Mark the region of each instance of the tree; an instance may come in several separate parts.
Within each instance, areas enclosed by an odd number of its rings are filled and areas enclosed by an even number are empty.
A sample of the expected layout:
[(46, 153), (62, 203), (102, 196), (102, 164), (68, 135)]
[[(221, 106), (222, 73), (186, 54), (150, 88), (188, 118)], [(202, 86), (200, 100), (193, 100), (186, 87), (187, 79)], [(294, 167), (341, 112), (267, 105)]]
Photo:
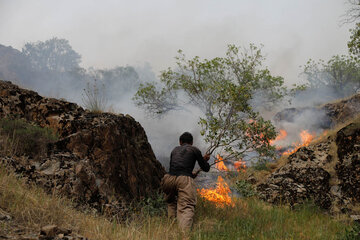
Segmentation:
[(146, 110), (151, 114), (163, 115), (170, 111), (184, 109), (189, 104), (196, 106), (204, 113), (198, 120), (201, 127), (201, 133), (204, 137), (205, 142), (209, 144), (208, 153), (218, 153), (228, 160), (236, 160), (243, 157), (250, 152), (257, 152), (256, 157), (259, 161), (274, 156), (274, 148), (269, 144), (269, 140), (275, 138), (276, 134), (274, 126), (269, 121), (265, 121), (256, 110), (252, 103), (256, 96), (261, 96), (261, 104), (265, 105), (278, 100), (284, 96), (286, 89), (283, 85), (283, 78), (272, 76), (269, 70), (261, 65), (264, 59), (259, 48), (253, 45), (248, 49), (239, 48), (233, 45), (229, 45), (225, 57), (219, 57), (209, 60), (197, 57), (187, 60), (181, 50), (176, 58), (178, 67), (174, 70), (170, 68), (162, 72), (160, 78), (161, 86), (155, 83), (142, 84), (134, 97), (135, 103)]
[(39, 71), (51, 71), (64, 72), (73, 70), (75, 68), (79, 68), (79, 64), (81, 60), (81, 56), (76, 52), (72, 48), (69, 43), (67, 39), (60, 39), (55, 37), (51, 39), (44, 42), (39, 41), (35, 43), (26, 43), (22, 49), (22, 54), (28, 58), (34, 70)]
[(350, 40), (348, 43), (348, 46), (350, 54), (355, 58), (359, 58), (360, 54), (360, 23), (357, 23), (355, 28), (350, 30), (351, 33)]
[(357, 21), (360, 17), (360, 0), (348, 0), (347, 2), (349, 6), (344, 16), (343, 23), (349, 23)]
[(140, 84), (139, 76), (133, 67), (130, 66), (122, 67), (119, 66), (111, 69), (90, 69), (89, 74), (90, 78), (95, 78), (101, 82), (106, 86), (107, 94), (110, 98), (118, 100), (125, 96), (129, 93), (134, 93), (138, 88)]
[(356, 93), (360, 86), (360, 63), (359, 59), (352, 56), (340, 55), (333, 56), (328, 62), (321, 60), (317, 62), (310, 59), (304, 67), (303, 70), (303, 74), (309, 83), (309, 87), (314, 89), (327, 87), (331, 88), (341, 97), (347, 96)]
[(349, 7), (345, 15), (344, 14), (344, 18), (343, 23), (348, 23), (357, 22), (355, 28), (351, 29), (350, 30), (351, 33), (350, 40), (348, 43), (349, 52), (353, 57), (358, 58), (360, 54), (360, 23), (358, 22), (360, 17), (360, 0), (348, 0)]

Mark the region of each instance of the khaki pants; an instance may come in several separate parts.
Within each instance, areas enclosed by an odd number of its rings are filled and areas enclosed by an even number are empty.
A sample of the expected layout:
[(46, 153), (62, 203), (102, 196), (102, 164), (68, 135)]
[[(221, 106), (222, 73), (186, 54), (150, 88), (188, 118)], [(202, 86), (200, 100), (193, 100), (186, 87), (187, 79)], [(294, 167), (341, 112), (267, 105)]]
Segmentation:
[(196, 202), (196, 190), (194, 182), (194, 179), (188, 176), (173, 176), (169, 174), (165, 174), (162, 180), (162, 187), (165, 194), (165, 199), (168, 204), (168, 216), (177, 218), (180, 228), (184, 231), (189, 231), (191, 228), (193, 222), (193, 218), (195, 210)]

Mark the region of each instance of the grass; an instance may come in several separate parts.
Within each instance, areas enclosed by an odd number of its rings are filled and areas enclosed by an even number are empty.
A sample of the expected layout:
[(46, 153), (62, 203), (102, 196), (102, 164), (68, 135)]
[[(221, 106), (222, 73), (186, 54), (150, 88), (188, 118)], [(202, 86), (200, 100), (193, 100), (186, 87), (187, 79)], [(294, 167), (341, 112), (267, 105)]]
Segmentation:
[[(55, 224), (61, 227), (69, 228), (78, 233), (91, 239), (182, 239), (182, 234), (178, 229), (175, 221), (168, 219), (164, 213), (154, 214), (148, 211), (135, 210), (131, 219), (122, 223), (117, 223), (103, 217), (77, 210), (71, 201), (53, 194), (46, 194), (40, 187), (27, 185), (23, 180), (6, 171), (4, 167), (0, 167), (0, 208), (9, 213), (19, 225), (37, 230), (42, 226), (49, 224)], [(323, 213), (311, 204), (304, 205), (294, 210), (281, 206), (271, 206), (254, 198), (244, 199), (236, 199), (234, 208), (219, 209), (212, 204), (199, 198), (193, 231), (190, 235), (190, 239), (336, 239), (349, 227), (349, 223), (337, 220)]]
[(34, 158), (38, 158), (45, 155), (47, 151), (47, 145), (52, 142), (54, 142), (59, 138), (51, 129), (47, 128), (42, 128), (38, 126), (33, 125), (21, 119), (14, 119), (4, 118), (0, 120), (0, 154), (3, 155), (11, 156), (15, 155), (19, 156), (24, 155), (29, 156)]
[[(159, 239), (163, 240), (170, 239), (182, 239), (183, 236), (175, 221), (166, 217), (165, 207), (160, 195), (152, 199), (148, 198), (139, 203), (132, 204), (131, 213), (128, 219), (121, 223), (113, 221), (101, 215), (96, 215), (90, 212), (81, 211), (75, 208), (73, 202), (54, 193), (49, 195), (39, 187), (26, 184), (24, 180), (7, 171), (5, 167), (0, 165), (0, 209), (6, 211), (13, 217), (16, 224), (37, 232), (41, 226), (52, 224), (70, 229), (90, 239)], [(221, 209), (199, 197), (193, 229), (188, 238), (192, 239), (340, 239), (350, 239), (354, 233), (348, 220), (341, 216), (333, 217), (326, 214), (310, 203), (299, 206), (292, 210), (285, 206), (272, 206), (252, 197), (244, 199), (234, 199), (235, 206)], [(39, 143), (43, 149), (47, 143), (54, 140), (53, 136), (47, 131), (20, 121), (13, 126), (3, 119), (0, 123), (0, 143), (6, 147), (4, 154), (18, 153), (18, 144), (26, 135), (28, 139), (46, 138), (36, 143), (34, 150)], [(240, 174), (231, 179), (241, 181), (251, 174), (257, 179), (261, 179), (279, 166), (275, 164), (268, 164), (259, 168), (249, 168), (246, 173)], [(5, 222), (0, 222), (0, 236), (8, 227)], [(240, 185), (241, 188), (247, 189), (247, 185)], [(329, 167), (333, 168), (334, 160)], [(282, 161), (286, 161), (285, 157)]]
[(94, 83), (92, 84), (88, 81), (87, 86), (84, 90), (83, 88), (82, 100), (84, 107), (90, 111), (94, 113), (101, 113), (106, 111), (107, 107), (107, 102), (105, 90), (105, 85), (103, 84), (98, 85), (98, 80), (94, 79)]

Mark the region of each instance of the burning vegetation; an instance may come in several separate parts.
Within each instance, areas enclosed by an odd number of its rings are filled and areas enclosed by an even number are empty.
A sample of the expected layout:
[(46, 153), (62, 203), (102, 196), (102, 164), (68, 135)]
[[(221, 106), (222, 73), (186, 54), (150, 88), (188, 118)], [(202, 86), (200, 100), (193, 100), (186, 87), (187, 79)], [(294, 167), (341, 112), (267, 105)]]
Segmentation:
[[(222, 208), (226, 206), (232, 206), (233, 208), (234, 204), (230, 196), (231, 196), (232, 193), (228, 185), (225, 181), (221, 176), (218, 176), (216, 186), (216, 188), (204, 189), (203, 187), (200, 191), (200, 189), (198, 189), (198, 193), (199, 193), (201, 197), (215, 204), (216, 206), (217, 207)], [(228, 172), (231, 170), (225, 165), (224, 160), (220, 155), (217, 155), (215, 162), (215, 168), (221, 172)], [(246, 172), (246, 168), (247, 168), (245, 161), (241, 159), (235, 162), (234, 161), (233, 168), (238, 172)]]
[(231, 191), (228, 185), (221, 176), (218, 176), (217, 182), (216, 184), (216, 188), (204, 189), (204, 188), (200, 190), (198, 188), (198, 192), (202, 198), (214, 203), (218, 208), (223, 208), (226, 206), (234, 207), (234, 203), (230, 197)]
[(297, 137), (298, 137), (299, 140), (291, 143), (289, 144), (287, 143), (283, 144), (285, 143), (287, 139), (289, 134), (288, 133), (285, 129), (280, 129), (279, 134), (275, 139), (270, 141), (270, 145), (275, 145), (278, 152), (282, 155), (288, 156), (296, 152), (299, 148), (307, 146), (315, 139), (325, 134), (326, 134), (327, 131), (322, 132), (321, 134), (317, 134), (316, 132), (311, 132), (308, 130), (301, 130)]

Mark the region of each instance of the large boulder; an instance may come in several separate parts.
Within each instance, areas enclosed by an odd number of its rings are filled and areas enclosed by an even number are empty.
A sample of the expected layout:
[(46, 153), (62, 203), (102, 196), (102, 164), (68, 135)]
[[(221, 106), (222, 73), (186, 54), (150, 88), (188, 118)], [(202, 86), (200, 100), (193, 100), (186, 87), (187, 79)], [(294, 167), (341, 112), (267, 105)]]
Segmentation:
[(143, 128), (129, 115), (102, 113), (93, 113), (83, 109), (75, 104), (60, 100), (41, 97), (35, 92), (23, 89), (8, 82), (0, 81), (0, 117), (21, 118), (40, 126), (53, 129), (60, 137), (59, 141), (49, 146), (47, 156), (39, 159), (33, 159), (26, 157), (3, 157), (2, 161), (32, 182), (37, 183), (50, 191), (56, 190), (75, 199), (79, 202), (88, 204), (102, 211), (117, 211), (124, 203), (150, 194), (159, 188), (161, 179), (165, 172), (163, 167), (156, 159)]
[(348, 202), (353, 204), (360, 203), (360, 122), (356, 122), (350, 124), (339, 131), (336, 136), (336, 143), (338, 147), (337, 154), (339, 160), (335, 167), (338, 180), (339, 180), (339, 187), (344, 197)]
[(311, 200), (322, 208), (334, 213), (341, 212), (345, 212), (356, 215), (360, 214), (358, 207), (360, 203), (360, 119), (356, 119), (353, 123), (349, 124), (333, 134), (323, 141), (301, 148), (296, 152), (289, 156), (287, 163), (275, 171), (261, 183), (257, 185), (257, 190), (259, 194), (260, 198), (271, 203), (287, 203), (293, 205)]

